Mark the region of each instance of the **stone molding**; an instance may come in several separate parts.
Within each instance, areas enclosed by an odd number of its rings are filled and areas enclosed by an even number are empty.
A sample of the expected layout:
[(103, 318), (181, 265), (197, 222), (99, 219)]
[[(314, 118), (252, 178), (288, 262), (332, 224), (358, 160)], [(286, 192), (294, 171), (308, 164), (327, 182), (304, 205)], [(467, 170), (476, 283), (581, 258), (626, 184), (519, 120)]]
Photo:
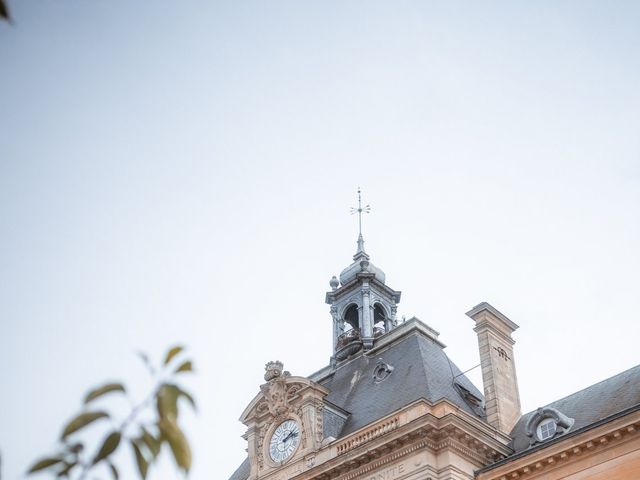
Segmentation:
[(566, 436), (557, 441), (553, 441), (545, 448), (540, 448), (545, 444), (533, 449), (528, 455), (526, 450), (522, 456), (514, 459), (504, 465), (499, 465), (489, 470), (484, 469), (476, 475), (479, 480), (509, 480), (533, 478), (543, 474), (546, 479), (553, 469), (570, 464), (572, 460), (578, 461), (578, 457), (583, 457), (597, 453), (634, 440), (640, 442), (640, 412), (636, 412), (631, 418), (625, 417), (612, 422), (608, 422), (600, 427), (580, 433), (575, 436)]
[[(305, 472), (301, 479), (326, 480), (332, 479), (349, 480), (359, 477), (421, 449), (426, 449), (435, 454), (445, 451), (453, 451), (477, 467), (493, 462), (508, 455), (511, 451), (506, 445), (509, 439), (445, 400), (432, 405), (422, 399), (402, 410), (329, 445), (330, 452), (319, 452), (317, 457), (325, 461), (317, 461), (315, 467)], [(284, 478), (293, 478), (284, 471)]]
[(391, 431), (397, 429), (399, 418), (396, 416), (391, 419), (377, 424), (361, 433), (355, 436), (352, 436), (346, 440), (339, 443), (336, 447), (337, 455), (341, 455), (357, 447)]

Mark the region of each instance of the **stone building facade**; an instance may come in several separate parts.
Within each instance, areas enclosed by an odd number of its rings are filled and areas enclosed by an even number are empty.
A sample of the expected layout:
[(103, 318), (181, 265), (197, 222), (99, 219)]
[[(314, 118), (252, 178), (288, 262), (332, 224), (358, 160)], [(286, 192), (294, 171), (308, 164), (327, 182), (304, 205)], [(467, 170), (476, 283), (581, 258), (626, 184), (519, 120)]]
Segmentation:
[(239, 419), (245, 424), (248, 457), (229, 480), (389, 480), (640, 479), (640, 365), (530, 413), (521, 414), (512, 337), (517, 325), (488, 303), (480, 303), (466, 314), (476, 323), (484, 392), (480, 392), (447, 356), (437, 331), (415, 318), (399, 323), (395, 316), (401, 293), (387, 286), (384, 272), (371, 263), (361, 235), (353, 262), (332, 280), (325, 300), (330, 306), (334, 349), (329, 365), (308, 377), (292, 376), (277, 361), (266, 364), (265, 382)]

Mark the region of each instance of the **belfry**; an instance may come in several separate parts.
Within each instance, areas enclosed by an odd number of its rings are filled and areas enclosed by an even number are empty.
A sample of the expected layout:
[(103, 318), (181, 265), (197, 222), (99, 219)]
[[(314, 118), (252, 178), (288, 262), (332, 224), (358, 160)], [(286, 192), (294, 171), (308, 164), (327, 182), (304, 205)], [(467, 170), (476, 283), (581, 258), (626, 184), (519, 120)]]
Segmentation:
[(370, 257), (365, 251), (361, 223), (361, 214), (369, 211), (369, 206), (361, 207), (361, 193), (358, 189), (358, 209), (353, 209), (359, 216), (359, 233), (357, 243), (357, 250), (353, 258), (353, 262), (340, 273), (339, 279), (334, 276), (329, 283), (333, 291), (326, 293), (326, 303), (331, 305), (330, 310), (333, 321), (333, 360), (342, 361), (362, 349), (367, 350), (372, 348), (374, 340), (397, 326), (397, 305), (400, 301), (401, 292), (393, 290), (386, 285), (384, 272), (370, 261)]

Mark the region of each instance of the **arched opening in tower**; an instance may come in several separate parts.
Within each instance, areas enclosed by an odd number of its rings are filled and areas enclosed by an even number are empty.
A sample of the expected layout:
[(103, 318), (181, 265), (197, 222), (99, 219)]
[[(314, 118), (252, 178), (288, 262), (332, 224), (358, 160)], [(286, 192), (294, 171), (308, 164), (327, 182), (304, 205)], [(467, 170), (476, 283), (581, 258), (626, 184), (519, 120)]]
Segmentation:
[(380, 336), (386, 332), (386, 323), (387, 317), (386, 313), (384, 309), (380, 304), (376, 303), (374, 306), (374, 330), (373, 328), (374, 337)]
[(353, 304), (346, 309), (344, 316), (344, 324), (345, 322), (344, 328), (346, 332), (353, 329), (355, 330), (359, 329), (359, 321), (358, 310), (357, 305)]

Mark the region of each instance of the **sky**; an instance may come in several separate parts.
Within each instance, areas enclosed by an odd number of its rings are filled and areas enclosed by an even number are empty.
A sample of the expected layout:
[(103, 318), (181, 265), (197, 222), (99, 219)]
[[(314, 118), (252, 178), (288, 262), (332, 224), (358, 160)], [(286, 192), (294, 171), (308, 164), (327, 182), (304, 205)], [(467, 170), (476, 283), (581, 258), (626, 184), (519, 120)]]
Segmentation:
[[(474, 324), (464, 313), (485, 300), (517, 323), (515, 355), (523, 411), (534, 409), (639, 364), (637, 302), (640, 297), (640, 4), (631, 1), (495, 2), (324, 1), (220, 2), (9, 0), (14, 22), (0, 25), (0, 414), (0, 447), (3, 479), (21, 478), (34, 459), (53, 451), (63, 423), (78, 411), (85, 391), (109, 379), (124, 379), (135, 398), (150, 386), (147, 374), (135, 352), (144, 351), (157, 361), (174, 343), (185, 345), (198, 370), (183, 382), (199, 402), (198, 413), (183, 418), (195, 454), (191, 479), (227, 479), (246, 456), (240, 414), (259, 390), (266, 361), (280, 359), (292, 374), (306, 376), (327, 365), (331, 352), (331, 318), (324, 297), (330, 278), (349, 264), (356, 248), (357, 219), (349, 214), (359, 185), (372, 212), (363, 219), (364, 244), (374, 263), (386, 272), (388, 286), (402, 291), (399, 316), (417, 317), (440, 332), (450, 357), (463, 371), (479, 364)], [(171, 478), (176, 474), (165, 456), (149, 478)], [(477, 367), (469, 376), (481, 387)]]

